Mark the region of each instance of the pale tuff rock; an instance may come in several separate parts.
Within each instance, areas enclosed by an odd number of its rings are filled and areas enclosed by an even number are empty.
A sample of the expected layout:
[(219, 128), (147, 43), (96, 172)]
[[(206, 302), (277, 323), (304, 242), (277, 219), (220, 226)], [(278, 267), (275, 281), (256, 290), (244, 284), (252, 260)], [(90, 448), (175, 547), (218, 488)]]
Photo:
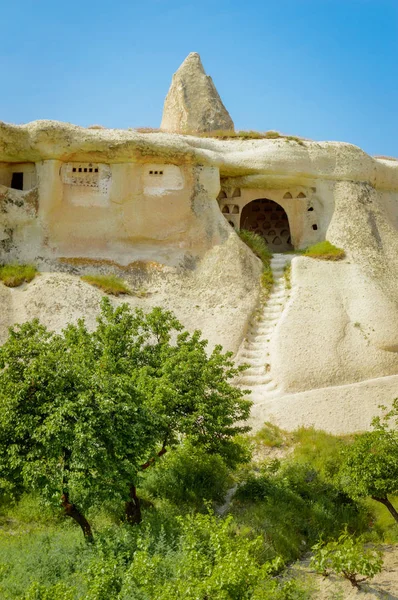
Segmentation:
[(210, 76), (206, 75), (200, 57), (198, 53), (190, 53), (174, 75), (165, 101), (161, 127), (163, 131), (184, 133), (195, 132), (207, 132), (217, 130), (234, 130), (234, 124), (220, 97)]

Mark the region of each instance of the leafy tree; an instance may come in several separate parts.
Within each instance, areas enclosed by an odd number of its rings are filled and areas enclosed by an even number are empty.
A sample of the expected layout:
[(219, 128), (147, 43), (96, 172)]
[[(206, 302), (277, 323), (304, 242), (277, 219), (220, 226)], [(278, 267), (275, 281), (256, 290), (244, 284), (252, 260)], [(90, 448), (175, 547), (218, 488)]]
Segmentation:
[[(365, 548), (364, 544), (361, 538), (356, 539), (346, 531), (341, 534), (337, 540), (326, 543), (322, 540), (312, 547), (314, 554), (311, 560), (311, 567), (321, 574), (327, 576), (332, 572), (341, 575), (349, 581), (353, 587), (358, 587), (361, 582), (373, 578), (376, 574), (381, 572), (383, 563), (381, 553), (377, 551)], [(362, 578), (357, 577), (362, 574)]]
[(190, 336), (170, 312), (157, 308), (146, 314), (139, 310), (131, 311), (127, 304), (114, 308), (106, 297), (103, 301), (96, 329), (90, 333), (82, 319), (77, 325), (70, 325), (60, 334), (50, 332), (36, 320), (11, 328), (8, 340), (0, 349), (0, 485), (10, 494), (30, 489), (39, 493), (46, 501), (62, 505), (64, 512), (80, 525), (86, 538), (92, 539), (91, 527), (84, 515), (86, 509), (105, 500), (126, 500), (126, 519), (133, 523), (142, 520), (136, 488), (139, 477), (169, 449), (177, 446), (185, 439), (211, 453), (220, 454), (230, 466), (245, 458), (244, 449), (234, 440), (237, 434), (247, 431), (248, 427), (236, 423), (247, 419), (251, 404), (243, 392), (230, 383), (239, 371), (233, 364), (230, 353), (224, 354), (218, 345), (208, 357), (205, 342), (197, 330)]
[(344, 460), (340, 472), (342, 485), (353, 498), (357, 498), (370, 496), (374, 500), (379, 502), (387, 508), (394, 519), (398, 522), (398, 513), (387, 495), (398, 493), (398, 430), (390, 425), (395, 418), (395, 426), (398, 416), (398, 398), (393, 403), (393, 408), (382, 421), (378, 418), (373, 421), (373, 430), (356, 436), (353, 443), (343, 451)]

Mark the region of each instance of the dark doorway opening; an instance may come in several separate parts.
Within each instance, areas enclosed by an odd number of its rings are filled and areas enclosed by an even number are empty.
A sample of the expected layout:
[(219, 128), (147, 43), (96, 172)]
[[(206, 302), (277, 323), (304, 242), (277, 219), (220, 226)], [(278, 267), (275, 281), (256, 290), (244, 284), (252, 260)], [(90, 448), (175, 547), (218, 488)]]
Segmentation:
[(269, 249), (273, 252), (284, 252), (293, 250), (293, 246), (291, 240), (290, 228), (288, 218), (286, 213), (282, 206), (271, 200), (265, 199), (259, 199), (251, 202), (243, 208), (241, 216), (240, 228), (252, 231), (262, 236), (265, 240)]
[(19, 190), (23, 190), (23, 172), (13, 172), (12, 175), (11, 188)]

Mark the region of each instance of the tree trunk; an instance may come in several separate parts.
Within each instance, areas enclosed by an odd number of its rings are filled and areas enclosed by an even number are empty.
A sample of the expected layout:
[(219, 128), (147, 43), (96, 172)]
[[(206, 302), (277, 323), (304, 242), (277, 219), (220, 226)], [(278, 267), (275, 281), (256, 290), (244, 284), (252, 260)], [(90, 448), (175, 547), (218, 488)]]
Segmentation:
[(397, 511), (390, 501), (387, 496), (383, 497), (380, 497), (372, 496), (372, 499), (381, 503), (388, 509), (391, 515), (392, 515), (396, 522), (398, 522), (398, 513)]
[[(141, 523), (142, 519), (141, 509), (140, 504), (140, 499), (138, 498), (135, 485), (131, 485), (129, 495), (130, 499), (125, 505), (125, 514), (127, 522), (131, 524), (137, 524)], [(153, 457), (148, 460), (148, 461), (141, 465), (141, 470), (145, 470), (154, 464), (157, 459), (164, 455), (167, 451), (166, 445), (167, 441), (167, 437), (164, 442), (160, 451)]]
[(131, 524), (137, 524), (141, 523), (142, 519), (140, 501), (136, 492), (136, 488), (133, 484), (130, 488), (130, 499), (125, 505), (125, 513), (127, 522)]
[(84, 516), (78, 509), (74, 504), (69, 501), (68, 493), (64, 493), (61, 498), (61, 504), (64, 509), (66, 516), (70, 517), (78, 523), (82, 530), (86, 541), (92, 544), (93, 540), (93, 536), (90, 524)]

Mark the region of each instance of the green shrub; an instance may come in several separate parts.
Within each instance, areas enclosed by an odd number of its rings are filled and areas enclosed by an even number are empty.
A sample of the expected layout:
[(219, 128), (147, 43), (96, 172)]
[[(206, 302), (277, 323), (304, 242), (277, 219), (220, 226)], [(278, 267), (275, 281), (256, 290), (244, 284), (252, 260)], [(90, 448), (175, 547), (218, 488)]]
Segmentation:
[(185, 503), (200, 507), (204, 500), (222, 502), (231, 483), (228, 467), (222, 457), (216, 454), (209, 454), (205, 450), (187, 443), (162, 458), (155, 467), (146, 472), (143, 487), (154, 497), (163, 497), (177, 504)]
[(264, 531), (268, 544), (268, 557), (279, 555), (288, 561), (297, 559), (313, 544), (318, 540), (321, 531), (328, 538), (338, 535), (345, 523), (353, 530), (360, 532), (368, 529), (369, 513), (365, 508), (352, 500), (336, 486), (323, 480), (316, 470), (309, 465), (302, 465), (288, 461), (277, 470), (268, 466), (259, 473), (254, 472), (248, 475), (245, 482), (238, 488), (233, 501), (232, 512), (240, 523), (259, 533)]
[(0, 280), (8, 287), (17, 287), (23, 283), (32, 281), (38, 272), (35, 266), (31, 265), (26, 265), (11, 264), (0, 267)]
[[(326, 543), (322, 540), (312, 547), (314, 554), (311, 561), (311, 567), (321, 574), (327, 576), (331, 573), (335, 573), (341, 575), (349, 581), (353, 587), (359, 587), (359, 583), (372, 578), (377, 574), (381, 572), (383, 563), (381, 553), (377, 551), (365, 548), (364, 544), (361, 538), (355, 538), (346, 531), (339, 536), (338, 540)], [(359, 580), (358, 576), (363, 576)]]
[(279, 558), (271, 563), (264, 563), (261, 558), (262, 539), (259, 535), (254, 539), (238, 532), (232, 518), (220, 519), (210, 514), (204, 515), (196, 514), (181, 520), (181, 534), (175, 545), (165, 549), (160, 539), (156, 548), (151, 547), (150, 539), (143, 538), (134, 556), (134, 560), (127, 572), (120, 597), (124, 600), (131, 598), (161, 600), (195, 600), (199, 598), (239, 600), (264, 597), (278, 598), (270, 595), (261, 596), (259, 592), (269, 589), (277, 591), (284, 587), (270, 579), (270, 576), (281, 569), (283, 563)]
[(330, 260), (334, 261), (341, 260), (345, 258), (345, 254), (344, 250), (335, 246), (328, 241), (323, 241), (307, 248), (303, 253), (303, 255), (312, 258), (324, 260)]
[(124, 294), (131, 294), (130, 290), (123, 281), (123, 280), (113, 275), (88, 275), (80, 277), (82, 280), (94, 286), (99, 288), (106, 293), (117, 296)]

